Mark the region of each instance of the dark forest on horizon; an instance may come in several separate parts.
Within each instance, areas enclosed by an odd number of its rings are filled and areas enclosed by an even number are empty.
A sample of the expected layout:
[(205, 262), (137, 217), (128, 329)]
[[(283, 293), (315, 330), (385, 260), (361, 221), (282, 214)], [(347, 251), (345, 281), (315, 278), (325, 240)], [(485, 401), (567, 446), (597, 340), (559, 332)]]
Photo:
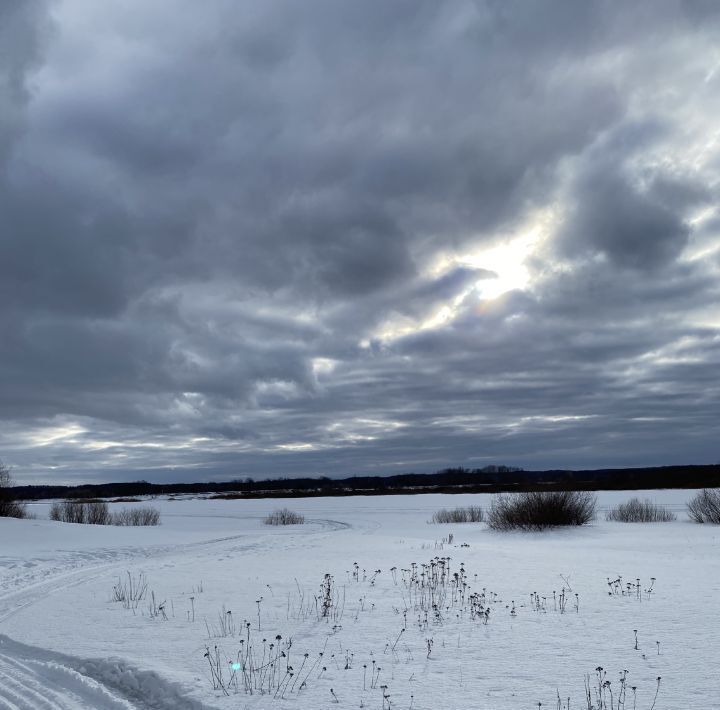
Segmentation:
[(338, 479), (325, 477), (283, 478), (260, 480), (245, 478), (226, 481), (185, 483), (153, 483), (142, 481), (76, 485), (32, 485), (16, 486), (6, 491), (16, 500), (32, 500), (62, 498), (102, 498), (165, 495), (212, 494), (222, 498), (289, 497), (410, 494), (419, 493), (487, 493), (536, 490), (602, 490), (684, 488), (700, 488), (720, 486), (720, 464), (615, 469), (526, 471), (512, 466), (489, 466), (482, 469), (449, 468), (430, 474), (409, 473), (385, 476), (355, 476)]

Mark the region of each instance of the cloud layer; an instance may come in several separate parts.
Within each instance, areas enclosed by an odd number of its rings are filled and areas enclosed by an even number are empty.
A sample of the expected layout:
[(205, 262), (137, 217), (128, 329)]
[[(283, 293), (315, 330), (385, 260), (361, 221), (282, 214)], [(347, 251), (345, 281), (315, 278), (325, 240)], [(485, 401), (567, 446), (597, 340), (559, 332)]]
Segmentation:
[(714, 2), (670, 0), (625, 3), (462, 1), (451, 3), (262, 0), (205, 4), (185, 1), (10, 0), (0, 10), (0, 454), (21, 481), (70, 481), (136, 478), (171, 480), (269, 475), (378, 473), (503, 462), (532, 468), (707, 462), (720, 460), (720, 217), (718, 207), (720, 79), (720, 10)]

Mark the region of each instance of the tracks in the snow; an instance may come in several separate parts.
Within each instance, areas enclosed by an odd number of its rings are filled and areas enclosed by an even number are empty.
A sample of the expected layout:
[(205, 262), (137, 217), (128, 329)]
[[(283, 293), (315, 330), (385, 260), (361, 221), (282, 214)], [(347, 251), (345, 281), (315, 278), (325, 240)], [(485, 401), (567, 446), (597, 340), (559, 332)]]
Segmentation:
[[(112, 550), (102, 549), (89, 553), (85, 552), (77, 558), (68, 555), (66, 567), (56, 565), (48, 569), (39, 564), (37, 568), (24, 569), (19, 575), (11, 575), (0, 581), (0, 623), (19, 612), (40, 601), (49, 595), (115, 572), (131, 562), (139, 560), (155, 560), (200, 548), (210, 548), (235, 543), (243, 539), (247, 544), (232, 547), (233, 552), (253, 550), (258, 544), (258, 540), (248, 533), (174, 545), (159, 545)], [(308, 530), (307, 535), (320, 535), (350, 528), (349, 524), (332, 520), (319, 519), (307, 522), (321, 526), (320, 530)], [(282, 536), (274, 536), (273, 543), (282, 544)]]
[[(184, 696), (179, 688), (150, 671), (141, 671), (119, 659), (81, 659), (20, 643), (0, 634), (0, 710), (171, 710), (204, 710), (209, 707)], [(232, 549), (253, 549), (257, 544), (251, 535), (242, 534), (183, 544), (101, 550), (67, 558), (67, 564), (44, 569), (41, 564), (35, 569), (24, 567), (20, 574), (8, 576), (0, 585), (0, 622), (56, 593), (107, 575), (138, 559), (157, 559), (195, 549), (226, 545), (245, 539), (247, 544)], [(308, 522), (319, 525), (321, 530), (307, 530), (308, 534), (323, 534), (350, 528), (347, 523), (329, 520), (313, 520)], [(281, 545), (282, 535), (274, 538)]]
[(0, 635), (0, 708), (11, 710), (178, 710), (209, 710), (207, 706), (184, 696), (176, 685), (165, 681), (153, 672), (138, 670), (122, 661), (110, 659), (80, 659), (22, 644)]

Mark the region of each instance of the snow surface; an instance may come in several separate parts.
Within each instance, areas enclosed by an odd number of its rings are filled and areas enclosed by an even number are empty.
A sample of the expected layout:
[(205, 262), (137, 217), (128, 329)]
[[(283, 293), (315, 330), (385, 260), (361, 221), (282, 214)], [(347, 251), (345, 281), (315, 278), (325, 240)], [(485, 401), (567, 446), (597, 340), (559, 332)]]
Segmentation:
[[(557, 693), (574, 708), (585, 708), (584, 679), (602, 665), (617, 699), (620, 671), (628, 670), (628, 686), (637, 686), (637, 710), (650, 710), (661, 677), (655, 710), (720, 709), (720, 527), (689, 523), (683, 507), (694, 491), (640, 492), (676, 512), (679, 518), (673, 523), (629, 524), (605, 522), (603, 509), (634, 496), (634, 492), (601, 493), (599, 519), (590, 526), (539, 533), (492, 532), (483, 524), (434, 525), (428, 522), (437, 508), (490, 503), (489, 495), (434, 495), (231, 501), (199, 499), (151, 501), (162, 510), (162, 525), (156, 528), (114, 528), (55, 523), (46, 519), (49, 504), (32, 505), (37, 520), (0, 519), (0, 708), (278, 708), (383, 708), (420, 710), (449, 709), (526, 710), (557, 707)], [(273, 664), (274, 692), (247, 694), (229, 665), (251, 644), (259, 660), (282, 648), (287, 655)], [(408, 580), (415, 562), (418, 573), (436, 557), (449, 567), (445, 596), (427, 618)], [(144, 572), (149, 592), (134, 611), (112, 600), (113, 586)], [(283, 504), (307, 516), (305, 525), (277, 528), (262, 524), (264, 515)], [(640, 578), (640, 594), (612, 595), (607, 581), (620, 577), (633, 584)], [(226, 691), (213, 686), (207, 651), (220, 658)], [(472, 615), (467, 598), (484, 590), (483, 609), (490, 608), (489, 619)], [(321, 584), (331, 574), (331, 606), (323, 619)], [(451, 581), (462, 565), (467, 586), (463, 600)], [(167, 615), (150, 616), (151, 591)], [(252, 679), (271, 685), (269, 665)], [(562, 588), (567, 588), (565, 614), (556, 609)], [(234, 633), (222, 636), (222, 621), (234, 623)], [(634, 707), (629, 690), (625, 708)], [(532, 609), (533, 598), (546, 608)]]

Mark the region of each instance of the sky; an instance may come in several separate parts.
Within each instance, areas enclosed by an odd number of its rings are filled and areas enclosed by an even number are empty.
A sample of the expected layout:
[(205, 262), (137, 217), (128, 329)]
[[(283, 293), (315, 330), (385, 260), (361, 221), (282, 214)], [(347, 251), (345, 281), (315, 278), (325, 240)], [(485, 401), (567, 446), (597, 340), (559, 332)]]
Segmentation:
[(534, 468), (584, 468), (720, 462), (720, 3), (710, 0), (449, 0), (208, 0), (1, 0), (0, 5), (0, 456), (20, 483), (76, 483), (110, 480), (184, 481), (269, 476), (381, 474), (503, 464)]

